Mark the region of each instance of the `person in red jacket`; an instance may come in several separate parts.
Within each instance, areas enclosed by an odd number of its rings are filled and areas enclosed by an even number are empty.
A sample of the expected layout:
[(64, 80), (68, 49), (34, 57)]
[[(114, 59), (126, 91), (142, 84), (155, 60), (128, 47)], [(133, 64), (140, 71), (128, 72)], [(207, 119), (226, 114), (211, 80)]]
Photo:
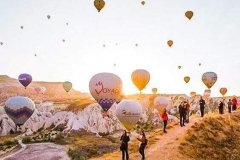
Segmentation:
[(167, 133), (166, 129), (168, 118), (167, 111), (166, 113), (166, 108), (164, 108), (164, 110), (162, 114), (162, 118), (164, 123), (164, 128), (163, 129), (164, 133)]
[(235, 96), (234, 96), (232, 100), (232, 111), (236, 111), (237, 100)]

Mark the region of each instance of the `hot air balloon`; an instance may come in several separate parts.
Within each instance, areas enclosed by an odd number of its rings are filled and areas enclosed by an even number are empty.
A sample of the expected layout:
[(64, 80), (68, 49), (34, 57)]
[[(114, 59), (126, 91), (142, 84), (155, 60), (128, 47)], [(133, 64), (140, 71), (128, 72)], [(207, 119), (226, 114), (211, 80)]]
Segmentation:
[(158, 93), (157, 92), (157, 88), (152, 88), (153, 95), (154, 94)]
[(46, 88), (44, 87), (35, 87), (34, 90), (38, 93), (44, 94), (46, 90)]
[(26, 90), (26, 88), (32, 81), (32, 76), (28, 74), (23, 74), (19, 75), (18, 79), (19, 81), (25, 88)]
[(190, 96), (193, 97), (197, 96), (196, 95), (196, 92), (190, 92)]
[(47, 18), (50, 19), (50, 15), (47, 15)]
[(21, 30), (22, 29), (25, 27), (21, 26)]
[(184, 80), (187, 84), (190, 80), (190, 77), (189, 76), (185, 76), (187, 77), (184, 77)]
[(118, 95), (116, 99), (116, 103), (119, 104), (122, 100), (124, 98), (124, 94), (122, 93)]
[(201, 66), (201, 63), (199, 63), (199, 66)]
[(139, 102), (138, 102), (131, 100), (126, 100), (124, 99), (117, 105), (115, 113), (118, 119), (127, 130), (130, 131), (136, 124), (139, 120), (140, 116), (142, 112), (142, 108)]
[(136, 48), (138, 45), (139, 44), (135, 44)]
[(202, 95), (206, 98), (209, 98), (211, 93), (211, 90), (209, 89), (207, 89), (204, 91), (204, 95)]
[(191, 11), (187, 11), (185, 14), (186, 18), (187, 17), (190, 21), (193, 16), (193, 12)]
[(105, 47), (105, 44), (102, 46)]
[(220, 88), (220, 93), (224, 96), (227, 92), (227, 88)]
[(65, 24), (68, 25), (68, 23)]
[(1, 45), (3, 45), (3, 42), (0, 42)]
[(144, 5), (145, 5), (145, 1), (142, 1), (141, 4)]
[(173, 44), (173, 41), (171, 40), (170, 39), (167, 43), (169, 46), (170, 48)]
[(122, 82), (120, 78), (116, 75), (112, 73), (98, 73), (92, 77), (89, 83), (89, 88), (90, 92), (93, 97), (98, 103), (101, 106), (103, 110), (107, 112), (112, 105), (117, 101), (118, 101), (121, 96), (122, 92)]
[(62, 84), (62, 85), (65, 91), (68, 92), (72, 89), (72, 83), (68, 81), (67, 81)]
[(164, 97), (156, 97), (154, 100), (154, 104), (155, 108), (159, 111), (160, 115), (162, 113), (164, 108), (166, 108), (168, 111), (171, 104), (169, 101), (170, 101), (168, 98)]
[(178, 66), (178, 69), (181, 69), (181, 66)]
[(64, 42), (65, 42), (65, 39), (61, 40)]
[(153, 95), (149, 97), (149, 105), (150, 107), (154, 107), (154, 100), (157, 96), (158, 95)]
[(217, 74), (213, 72), (207, 72), (202, 75), (202, 80), (203, 82), (208, 88), (209, 89), (214, 85), (217, 80)]
[(140, 92), (145, 88), (148, 83), (150, 79), (150, 75), (148, 71), (141, 69), (137, 69), (139, 70), (135, 70), (132, 74), (131, 77), (133, 82), (137, 88), (138, 88)]
[(99, 13), (101, 10), (105, 5), (105, 1), (103, 0), (95, 0), (94, 3), (94, 5), (98, 11)]
[(5, 108), (4, 106), (5, 111), (7, 114), (13, 121), (16, 125), (20, 127), (22, 125), (31, 117), (34, 112), (35, 108), (35, 105), (33, 101), (27, 97), (16, 96), (18, 97), (13, 97), (9, 99), (5, 102)]

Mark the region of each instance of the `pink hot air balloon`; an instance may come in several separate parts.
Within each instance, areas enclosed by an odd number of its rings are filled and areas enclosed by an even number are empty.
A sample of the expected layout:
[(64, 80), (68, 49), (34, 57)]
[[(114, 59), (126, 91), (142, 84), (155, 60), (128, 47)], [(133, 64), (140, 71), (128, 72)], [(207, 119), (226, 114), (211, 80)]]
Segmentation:
[(26, 88), (32, 81), (32, 76), (28, 74), (23, 74), (19, 75), (18, 79), (19, 81), (25, 88), (26, 90)]

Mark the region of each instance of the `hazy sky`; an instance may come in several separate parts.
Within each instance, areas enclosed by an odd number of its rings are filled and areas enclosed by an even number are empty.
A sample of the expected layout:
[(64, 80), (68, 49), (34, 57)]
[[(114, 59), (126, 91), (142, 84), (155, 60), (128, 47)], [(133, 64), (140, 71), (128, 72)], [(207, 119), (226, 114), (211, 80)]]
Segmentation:
[[(152, 87), (157, 87), (160, 93), (181, 93), (188, 94), (192, 91), (202, 94), (206, 88), (201, 79), (203, 73), (209, 71), (217, 72), (218, 80), (212, 88), (212, 96), (220, 96), (219, 89), (226, 86), (229, 92), (225, 95), (240, 95), (240, 0), (146, 0), (145, 6), (141, 5), (141, 0), (105, 0), (106, 4), (103, 10), (99, 13), (93, 5), (93, 0), (0, 0), (0, 42), (4, 42), (0, 47), (0, 74), (6, 74), (16, 79), (20, 73), (28, 73), (32, 75), (34, 81), (72, 81), (74, 89), (84, 92), (89, 92), (89, 81), (92, 76), (100, 72), (112, 72), (116, 74), (122, 79), (124, 93), (140, 93), (131, 81), (131, 73), (137, 69), (147, 69), (151, 75), (150, 81), (143, 93), (151, 93)], [(190, 22), (185, 16), (185, 11), (192, 10), (194, 15)], [(183, 80), (184, 76), (191, 76), (191, 81), (187, 85)], [(170, 38), (174, 43), (171, 48), (166, 44)], [(47, 15), (51, 15), (51, 19), (47, 20)], [(179, 71), (178, 65), (183, 66)], [(202, 67), (197, 65), (202, 62)], [(24, 29), (19, 28), (24, 25)]]

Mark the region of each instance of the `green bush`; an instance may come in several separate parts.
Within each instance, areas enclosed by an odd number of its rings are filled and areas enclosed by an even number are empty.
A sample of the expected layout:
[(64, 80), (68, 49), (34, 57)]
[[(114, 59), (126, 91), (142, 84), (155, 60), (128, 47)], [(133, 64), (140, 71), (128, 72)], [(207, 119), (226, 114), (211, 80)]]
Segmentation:
[(28, 137), (24, 137), (22, 140), (22, 143), (28, 144), (26, 143), (31, 143), (31, 138), (27, 136)]
[(7, 140), (2, 143), (5, 145), (14, 145), (16, 142), (8, 140)]

